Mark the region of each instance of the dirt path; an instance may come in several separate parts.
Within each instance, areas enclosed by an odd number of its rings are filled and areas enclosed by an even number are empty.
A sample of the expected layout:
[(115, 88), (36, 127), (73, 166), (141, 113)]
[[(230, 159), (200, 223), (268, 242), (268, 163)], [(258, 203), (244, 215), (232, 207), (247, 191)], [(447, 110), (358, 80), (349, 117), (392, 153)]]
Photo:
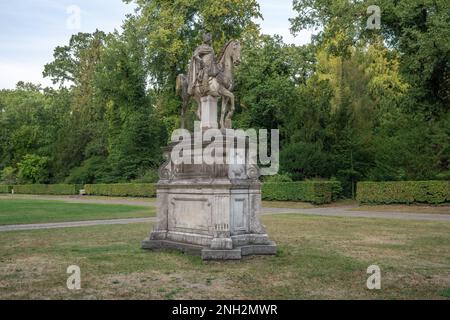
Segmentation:
[[(299, 209), (277, 208), (262, 208), (262, 215), (287, 214), (293, 214), (319, 216), (344, 217), (357, 218), (372, 218), (395, 219), (405, 220), (434, 221), (450, 222), (450, 209), (448, 214), (432, 214), (428, 213), (412, 212), (414, 208), (412, 207), (410, 212), (393, 212), (385, 211), (381, 212), (371, 211), (354, 211), (358, 206), (342, 206), (338, 207), (322, 207)], [(41, 224), (0, 226), (0, 232), (29, 230), (78, 227), (101, 225), (129, 224), (133, 223), (152, 222), (156, 222), (158, 218), (141, 218), (139, 219), (125, 219), (103, 220), (55, 223)], [(20, 195), (21, 196), (0, 195), (0, 199), (21, 199), (52, 200), (64, 201), (72, 203), (120, 204), (125, 205), (135, 205), (151, 207), (156, 207), (156, 202), (150, 200), (119, 198), (89, 197), (24, 196)]]
[(156, 207), (156, 199), (132, 198), (118, 198), (114, 197), (110, 198), (106, 197), (75, 196), (51, 196), (29, 195), (0, 195), (0, 200), (5, 199), (28, 200), (56, 201), (63, 201), (69, 203), (79, 203), (102, 204), (108, 204), (131, 205), (145, 206), (152, 207)]
[(132, 219), (124, 219), (102, 220), (84, 221), (70, 222), (54, 223), (36, 224), (18, 225), (14, 225), (0, 226), (0, 232), (17, 231), (36, 230), (49, 229), (64, 228), (85, 227), (89, 226), (110, 225), (120, 225), (138, 223), (146, 223), (155, 222), (157, 218), (134, 218)]
[(364, 218), (375, 218), (394, 219), (409, 220), (432, 221), (445, 221), (450, 222), (450, 214), (435, 214), (425, 213), (403, 212), (392, 212), (384, 211), (386, 212), (364, 211), (355, 211), (356, 206), (350, 206), (346, 207), (331, 207), (304, 209), (292, 209), (270, 208), (263, 208), (263, 215), (268, 214), (275, 214), (292, 213), (306, 215), (324, 216), (341, 217)]

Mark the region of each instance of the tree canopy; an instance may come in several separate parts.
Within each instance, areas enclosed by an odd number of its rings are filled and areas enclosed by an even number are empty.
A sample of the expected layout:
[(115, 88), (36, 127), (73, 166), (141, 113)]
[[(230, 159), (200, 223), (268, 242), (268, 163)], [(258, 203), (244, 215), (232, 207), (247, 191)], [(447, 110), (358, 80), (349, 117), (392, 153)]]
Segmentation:
[(161, 147), (165, 146), (172, 130), (178, 127), (181, 102), (175, 91), (176, 75), (186, 72), (188, 62), (204, 31), (212, 32), (216, 55), (227, 40), (240, 39), (243, 45), (242, 63), (236, 70), (237, 109), (234, 127), (276, 129), (281, 131), (281, 177), (288, 180), (321, 179), (337, 179), (341, 181), (348, 196), (352, 196), (357, 181), (449, 179), (450, 137), (449, 93), (450, 89), (450, 2), (443, 0), (381, 0), (376, 3), (381, 9), (381, 30), (367, 30), (369, 1), (327, 0), (293, 0), (293, 6), (298, 15), (291, 20), (293, 33), (306, 28), (317, 28), (312, 44), (300, 46), (286, 44), (281, 37), (262, 34), (254, 19), (262, 17), (257, 0), (155, 0), (151, 1), (135, 0), (136, 12), (126, 17), (121, 32), (107, 33), (97, 30), (91, 34), (81, 33), (73, 35), (68, 44), (55, 48), (53, 61), (45, 66), (43, 74), (52, 80), (57, 89), (22, 82), (13, 90), (0, 90), (0, 178), (5, 183), (53, 183), (57, 182), (80, 183), (139, 181), (154, 182), (157, 178), (156, 171), (162, 160)]

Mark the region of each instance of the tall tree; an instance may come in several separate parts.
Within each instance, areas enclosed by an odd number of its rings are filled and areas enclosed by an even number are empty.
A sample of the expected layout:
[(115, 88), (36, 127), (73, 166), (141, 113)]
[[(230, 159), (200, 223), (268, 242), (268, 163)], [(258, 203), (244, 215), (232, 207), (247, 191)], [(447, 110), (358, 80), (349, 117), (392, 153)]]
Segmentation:
[(132, 21), (128, 21), (124, 26), (124, 32), (120, 35), (116, 33), (110, 36), (107, 42), (107, 48), (102, 57), (102, 61), (98, 67), (94, 83), (96, 90), (97, 101), (105, 106), (108, 132), (108, 167), (106, 172), (98, 178), (104, 181), (126, 181), (138, 178), (147, 170), (158, 166), (161, 159), (160, 147), (166, 140), (164, 128), (162, 124), (156, 116), (152, 102), (147, 90), (147, 74), (145, 68), (145, 47)]
[(450, 2), (446, 0), (381, 0), (376, 3), (381, 8), (381, 27), (380, 31), (367, 29), (367, 8), (374, 3), (368, 0), (360, 1), (336, 0), (294, 0), (294, 9), (298, 12), (298, 16), (292, 19), (292, 31), (297, 32), (305, 28), (322, 28), (317, 37), (317, 41), (323, 42), (329, 39), (339, 39), (329, 49), (341, 55), (354, 44), (370, 42), (381, 34), (389, 45), (401, 53), (401, 71), (411, 85), (409, 92), (413, 102), (404, 106), (407, 112), (415, 112), (426, 120), (439, 118), (448, 111), (450, 103), (450, 37), (449, 18)]
[(93, 33), (79, 33), (71, 37), (69, 45), (56, 48), (54, 52), (54, 61), (46, 65), (44, 69), (44, 77), (50, 77), (55, 84), (59, 84), (62, 91), (68, 85), (70, 90), (65, 102), (70, 104), (70, 109), (66, 116), (66, 122), (56, 143), (57, 157), (53, 165), (60, 168), (58, 178), (60, 179), (68, 174), (70, 170), (81, 165), (85, 161), (93, 156), (106, 156), (106, 147), (104, 143), (105, 131), (104, 121), (105, 107), (96, 102), (93, 80), (104, 50), (107, 36), (104, 32), (98, 30)]

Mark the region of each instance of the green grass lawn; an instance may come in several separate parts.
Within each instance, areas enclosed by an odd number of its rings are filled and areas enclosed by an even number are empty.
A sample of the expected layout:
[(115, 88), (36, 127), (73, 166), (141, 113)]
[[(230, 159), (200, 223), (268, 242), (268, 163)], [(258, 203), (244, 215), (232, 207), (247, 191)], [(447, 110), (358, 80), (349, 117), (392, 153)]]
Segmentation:
[(131, 218), (151, 217), (155, 215), (155, 209), (150, 207), (123, 205), (94, 204), (68, 203), (59, 201), (23, 200), (25, 199), (16, 200), (2, 199), (0, 202), (0, 225), (24, 224), (62, 222), (77, 221)]
[[(0, 233), (0, 299), (244, 299), (445, 299), (449, 297), (450, 287), (450, 223), (356, 218), (317, 217), (297, 215), (263, 216), (263, 223), (267, 226), (270, 237), (276, 241), (281, 249), (277, 257), (249, 257), (240, 262), (204, 262), (198, 257), (193, 257), (174, 252), (153, 252), (140, 250), (140, 241), (149, 234), (151, 227), (149, 223), (120, 226), (101, 226), (81, 228), (27, 231)], [(370, 292), (366, 287), (367, 267), (374, 264), (379, 265), (382, 273), (382, 290)], [(71, 264), (81, 266), (82, 290), (77, 292), (66, 289), (67, 269)]]

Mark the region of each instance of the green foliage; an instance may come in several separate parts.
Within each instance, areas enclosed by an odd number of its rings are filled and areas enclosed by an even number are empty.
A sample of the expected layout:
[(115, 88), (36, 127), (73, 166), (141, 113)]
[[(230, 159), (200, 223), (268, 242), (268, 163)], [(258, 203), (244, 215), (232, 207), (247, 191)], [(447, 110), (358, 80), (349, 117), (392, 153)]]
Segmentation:
[(360, 203), (379, 204), (391, 204), (395, 203), (406, 204), (421, 203), (438, 204), (448, 202), (450, 201), (450, 181), (402, 181), (400, 182), (362, 182), (358, 183), (357, 192), (357, 198)]
[(6, 167), (1, 171), (0, 178), (0, 182), (4, 184), (15, 184), (17, 180), (16, 171), (13, 167)]
[(99, 176), (101, 176), (105, 169), (105, 165), (106, 159), (102, 157), (92, 157), (85, 161), (82, 165), (71, 170), (69, 176), (65, 179), (65, 183), (72, 184), (82, 184), (82, 185), (86, 184), (95, 183)]
[(323, 177), (331, 177), (333, 172), (332, 161), (333, 160), (330, 155), (323, 151), (319, 145), (310, 143), (294, 143), (288, 144), (281, 150), (280, 159), (282, 172), (288, 172), (291, 177), (295, 180), (302, 180), (306, 178)]
[(13, 186), (14, 192), (16, 194), (22, 194), (43, 195), (78, 195), (79, 191), (82, 187), (79, 185), (55, 184), (51, 185), (39, 184), (34, 184), (30, 185), (17, 185)]
[(71, 37), (69, 45), (55, 48), (54, 53), (54, 61), (46, 65), (43, 73), (44, 77), (50, 77), (55, 85), (58, 83), (62, 86), (66, 83), (72, 83), (76, 86), (82, 86), (87, 84), (96, 64), (101, 56), (99, 54), (106, 36), (104, 32), (96, 30), (94, 33), (80, 33), (76, 34)]
[(313, 58), (309, 48), (289, 46), (283, 43), (281, 37), (259, 36), (247, 36), (244, 41), (242, 55), (242, 62), (236, 73), (236, 95), (239, 99), (238, 112), (242, 113), (236, 117), (236, 127), (245, 128), (267, 129), (278, 128), (283, 121), (287, 108), (295, 104), (298, 98), (295, 86), (299, 82), (304, 81), (310, 69), (309, 61)]
[(17, 163), (21, 161), (27, 154), (35, 154), (41, 156), (50, 156), (50, 150), (49, 146), (56, 140), (57, 132), (60, 122), (61, 113), (63, 113), (62, 107), (57, 107), (52, 104), (52, 100), (53, 96), (47, 91), (42, 90), (39, 86), (35, 86), (31, 84), (19, 83), (15, 90), (0, 90), (0, 168), (8, 167), (12, 167), (16, 169)]
[[(448, 13), (450, 9), (450, 2), (446, 0), (429, 1), (419, 0), (380, 0), (375, 3), (369, 0), (359, 1), (335, 0), (294, 0), (294, 10), (298, 11), (298, 16), (292, 19), (292, 30), (299, 33), (302, 29), (321, 26), (323, 31), (315, 38), (322, 43), (327, 43), (328, 51), (338, 55), (347, 55), (351, 46), (370, 42), (382, 35), (392, 48), (402, 53), (401, 66), (402, 73), (411, 85), (408, 95), (411, 101), (403, 108), (409, 112), (420, 112), (422, 117), (426, 119), (433, 118), (437, 119), (446, 112), (450, 101), (450, 86), (448, 80), (450, 72), (450, 66), (448, 62), (450, 58), (450, 33)], [(370, 30), (366, 28), (368, 16), (366, 12), (369, 5), (378, 5), (382, 11), (382, 25), (381, 30)]]
[[(215, 49), (218, 53), (227, 40), (238, 39), (245, 33), (256, 33), (257, 27), (253, 20), (260, 17), (259, 6), (256, 0), (243, 0), (239, 1), (233, 0), (185, 0), (173, 1), (159, 0), (151, 1), (135, 0), (137, 7), (137, 15), (129, 20), (145, 38), (147, 49), (149, 53), (147, 63), (153, 81), (153, 85), (162, 88), (174, 87), (176, 73), (184, 72), (194, 49), (200, 43), (203, 32), (208, 31), (213, 34)], [(133, 0), (126, 0), (127, 3)]]
[(141, 171), (159, 166), (161, 159), (160, 147), (162, 143), (166, 141), (165, 129), (157, 117), (151, 105), (151, 99), (146, 90), (146, 72), (144, 68), (145, 48), (137, 36), (139, 35), (133, 24), (129, 23), (122, 35), (115, 35), (110, 37), (107, 42), (107, 49), (102, 57), (102, 61), (96, 74), (94, 84), (97, 89), (99, 102), (103, 104), (106, 110), (105, 119), (107, 124), (108, 154), (107, 162), (108, 166), (107, 171), (100, 175), (98, 181), (105, 182), (113, 182), (128, 181), (136, 179)]
[(105, 196), (128, 197), (156, 197), (156, 184), (140, 184), (134, 183), (132, 184), (105, 184), (85, 185), (85, 188), (87, 195)]
[(11, 191), (12, 187), (7, 185), (0, 184), (0, 194), (6, 194), (11, 193)]
[(76, 221), (107, 220), (112, 219), (142, 218), (154, 215), (154, 209), (137, 206), (109, 204), (75, 203), (70, 203), (63, 201), (49, 201), (21, 199), (2, 199), (1, 203), (0, 220), (0, 225), (32, 224), (47, 223), (54, 223)]
[(293, 182), (293, 181), (289, 175), (283, 174), (278, 174), (276, 175), (267, 177), (264, 181), (266, 183), (280, 183), (289, 182)]
[[(161, 147), (166, 145), (170, 132), (178, 127), (181, 103), (174, 90), (176, 75), (186, 72), (187, 64), (204, 31), (212, 31), (216, 55), (228, 39), (240, 39), (242, 44), (242, 63), (236, 70), (235, 88), (237, 109), (233, 122), (235, 128), (279, 129), (281, 134), (280, 172), (296, 181), (337, 178), (345, 196), (354, 198), (357, 181), (448, 180), (450, 159), (449, 67), (450, 55), (449, 2), (444, 0), (431, 1), (415, 0), (381, 0), (376, 3), (382, 10), (382, 30), (366, 30), (368, 1), (328, 0), (295, 0), (293, 4), (299, 15), (292, 20), (292, 29), (296, 32), (306, 27), (319, 26), (319, 32), (308, 46), (286, 45), (280, 37), (261, 35), (254, 19), (261, 17), (257, 0), (157, 0), (153, 1), (135, 0), (137, 10), (125, 19), (122, 31), (109, 34), (99, 31), (72, 35), (69, 44), (54, 49), (54, 60), (45, 66), (44, 75), (60, 86), (57, 90), (20, 82), (14, 90), (0, 90), (0, 169), (3, 183), (55, 183), (84, 184), (157, 181), (156, 169), (161, 163)], [(289, 181), (277, 176), (272, 182)], [(187, 116), (194, 120), (193, 110)]]
[(333, 199), (338, 197), (339, 195), (333, 196), (333, 192), (338, 190), (338, 182), (306, 181), (304, 182), (278, 183), (264, 183), (262, 187), (262, 195), (264, 200), (275, 201), (294, 201), (311, 202), (315, 204), (322, 204), (331, 203)]
[(331, 184), (332, 192), (332, 200), (333, 202), (338, 200), (342, 198), (344, 194), (344, 190), (341, 182), (338, 180), (334, 178), (333, 178), (328, 182)]
[(144, 175), (133, 181), (133, 183), (157, 183), (159, 180), (159, 175), (158, 170), (153, 169), (149, 169), (151, 170), (146, 171)]
[(48, 162), (48, 158), (35, 155), (26, 155), (21, 162), (17, 164), (19, 171), (18, 175), (20, 180), (25, 182), (32, 183), (40, 183), (45, 182), (48, 176), (48, 167), (47, 169)]

